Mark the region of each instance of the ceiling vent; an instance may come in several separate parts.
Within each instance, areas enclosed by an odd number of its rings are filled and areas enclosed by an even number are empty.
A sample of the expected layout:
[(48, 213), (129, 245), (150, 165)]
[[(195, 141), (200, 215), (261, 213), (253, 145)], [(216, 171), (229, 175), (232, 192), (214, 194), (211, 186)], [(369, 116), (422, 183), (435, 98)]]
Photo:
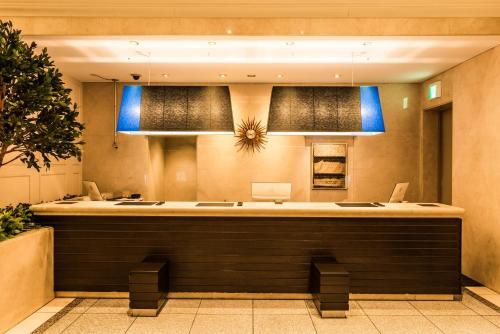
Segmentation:
[(231, 100), (228, 86), (124, 86), (117, 128), (117, 132), (138, 135), (187, 135), (210, 134), (234, 134)]
[(345, 87), (328, 87), (320, 86), (316, 87), (306, 86), (295, 87), (289, 86), (274, 86), (272, 91), (267, 131), (269, 135), (342, 135), (346, 136), (373, 135), (383, 133), (385, 129), (378, 90), (377, 86)]

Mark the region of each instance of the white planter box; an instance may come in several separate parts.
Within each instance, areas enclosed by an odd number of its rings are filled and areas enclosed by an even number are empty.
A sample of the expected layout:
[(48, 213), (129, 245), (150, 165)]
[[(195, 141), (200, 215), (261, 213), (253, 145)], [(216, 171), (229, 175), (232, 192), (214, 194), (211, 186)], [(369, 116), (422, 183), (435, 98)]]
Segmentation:
[(12, 239), (0, 242), (0, 333), (3, 333), (24, 319), (54, 298), (54, 259), (53, 255), (54, 233), (53, 228), (40, 228), (19, 235)]

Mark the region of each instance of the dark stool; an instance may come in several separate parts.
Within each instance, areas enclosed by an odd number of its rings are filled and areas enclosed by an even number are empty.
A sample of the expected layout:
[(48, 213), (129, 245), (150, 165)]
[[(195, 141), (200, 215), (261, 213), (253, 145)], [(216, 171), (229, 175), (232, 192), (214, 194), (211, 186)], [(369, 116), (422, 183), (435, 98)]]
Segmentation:
[(322, 317), (346, 317), (346, 313), (349, 309), (349, 287), (350, 281), (349, 274), (342, 265), (337, 263), (334, 258), (324, 259), (313, 259), (311, 267), (311, 289), (313, 296), (315, 305)]
[(168, 268), (168, 262), (143, 262), (133, 267), (129, 273), (129, 314), (133, 316), (156, 316), (165, 302), (168, 289), (168, 281), (169, 277)]

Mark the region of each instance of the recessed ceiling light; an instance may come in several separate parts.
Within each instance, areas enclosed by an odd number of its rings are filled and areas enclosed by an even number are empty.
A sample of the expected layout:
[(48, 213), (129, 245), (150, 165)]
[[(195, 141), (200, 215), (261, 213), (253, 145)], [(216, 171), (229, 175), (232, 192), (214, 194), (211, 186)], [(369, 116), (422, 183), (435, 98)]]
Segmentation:
[(294, 44), (294, 42), (293, 41), (290, 41), (286, 42), (286, 45), (289, 46), (293, 46)]
[(168, 73), (164, 73), (160, 75), (163, 77), (166, 78), (170, 77), (169, 76), (169, 74)]
[(227, 74), (219, 74), (219, 77), (222, 78), (226, 78), (227, 76)]
[(226, 30), (226, 34), (232, 34), (232, 28), (231, 30), (230, 28)]
[(277, 78), (282, 78), (285, 76), (282, 74), (277, 74)]
[(337, 79), (341, 78), (341, 74), (338, 74), (338, 73), (333, 76)]
[(247, 77), (250, 78), (254, 78), (257, 76), (254, 74), (247, 74)]
[(129, 43), (130, 45), (135, 46), (139, 46), (139, 42), (134, 40), (130, 40)]
[(208, 45), (213, 46), (217, 44), (215, 41), (210, 41), (209, 40)]
[(304, 35), (305, 31), (304, 30), (300, 30), (299, 33), (302, 35)]

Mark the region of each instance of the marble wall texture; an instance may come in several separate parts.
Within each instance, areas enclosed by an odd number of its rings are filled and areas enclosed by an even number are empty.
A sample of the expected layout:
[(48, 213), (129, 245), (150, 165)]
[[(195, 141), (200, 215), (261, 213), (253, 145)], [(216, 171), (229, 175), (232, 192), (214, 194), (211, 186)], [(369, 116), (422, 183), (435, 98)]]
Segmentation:
[[(463, 224), (463, 273), (500, 293), (500, 208), (498, 204), (500, 200), (500, 133), (498, 127), (500, 123), (500, 46), (490, 50), (459, 65), (423, 83), (422, 106), (427, 108), (450, 102), (453, 102), (452, 189), (452, 204), (464, 208), (466, 212)], [(442, 80), (443, 93), (441, 98), (431, 101), (427, 101), (425, 92), (428, 85), (436, 80)]]
[[(411, 182), (407, 198), (412, 201), (417, 201), (419, 192), (419, 131), (420, 89), (418, 84), (389, 84), (379, 86), (387, 133), (378, 136), (360, 137), (328, 137), (270, 136), (264, 151), (253, 154), (237, 151), (235, 138), (229, 135), (201, 136), (190, 138), (146, 138), (142, 136), (118, 135), (119, 149), (112, 148), (113, 118), (112, 85), (104, 83), (84, 83), (84, 106), (87, 111), (85, 121), (87, 128), (84, 138), (87, 142), (84, 154), (83, 179), (96, 181), (101, 191), (119, 192), (124, 190), (138, 192), (151, 199), (184, 200), (226, 200), (230, 201), (251, 200), (251, 182), (292, 182), (292, 201), (330, 201), (353, 200), (387, 201), (395, 182)], [(348, 144), (348, 190), (311, 190), (310, 162), (312, 142), (344, 142)], [(272, 85), (264, 84), (236, 84), (230, 86), (235, 124), (248, 117), (255, 117), (266, 126)], [(410, 102), (408, 110), (402, 108), (403, 97), (408, 97)]]

